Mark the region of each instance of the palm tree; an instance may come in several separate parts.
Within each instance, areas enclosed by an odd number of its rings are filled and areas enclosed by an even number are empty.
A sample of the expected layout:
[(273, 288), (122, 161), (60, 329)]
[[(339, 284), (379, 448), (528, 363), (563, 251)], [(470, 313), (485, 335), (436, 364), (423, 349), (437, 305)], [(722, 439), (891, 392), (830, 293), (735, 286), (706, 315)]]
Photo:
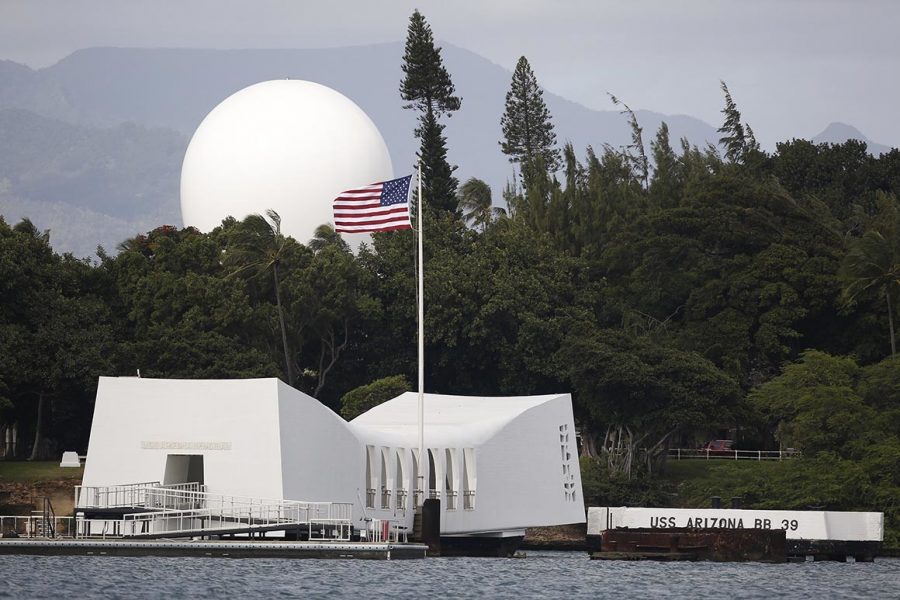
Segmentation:
[(326, 223), (318, 226), (314, 233), (314, 237), (309, 241), (308, 246), (313, 252), (317, 254), (326, 247), (335, 246), (343, 251), (349, 251), (349, 245), (343, 239), (340, 234), (336, 231), (332, 225)]
[(226, 261), (237, 267), (231, 274), (233, 275), (249, 269), (255, 269), (259, 274), (271, 270), (273, 279), (277, 311), (281, 333), (286, 373), (289, 385), (294, 386), (294, 380), (291, 357), (288, 344), (283, 307), (281, 300), (281, 277), (279, 268), (291, 246), (293, 240), (283, 235), (280, 228), (281, 220), (280, 216), (276, 211), (268, 209), (265, 217), (258, 214), (250, 214), (235, 229), (235, 235), (226, 252)]
[(480, 226), (482, 233), (496, 216), (505, 214), (504, 209), (492, 206), (491, 187), (482, 180), (472, 177), (461, 186), (458, 193), (458, 203), (463, 212), (464, 219), (476, 227)]
[(892, 359), (896, 355), (896, 349), (893, 316), (892, 294), (900, 285), (900, 247), (897, 236), (892, 235), (887, 237), (878, 231), (870, 230), (861, 237), (853, 241), (843, 261), (840, 274), (844, 284), (843, 294), (846, 300), (851, 301), (867, 290), (873, 290), (885, 297), (887, 304)]

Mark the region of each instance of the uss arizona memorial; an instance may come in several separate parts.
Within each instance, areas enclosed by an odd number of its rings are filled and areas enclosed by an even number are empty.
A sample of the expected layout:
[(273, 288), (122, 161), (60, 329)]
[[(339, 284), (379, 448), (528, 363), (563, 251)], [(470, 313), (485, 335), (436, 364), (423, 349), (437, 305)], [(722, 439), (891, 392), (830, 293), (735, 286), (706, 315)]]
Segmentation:
[(414, 516), (426, 498), (440, 499), (440, 534), (442, 538), (521, 538), (526, 527), (585, 522), (585, 516), (570, 394), (514, 397), (471, 397), (425, 394), (424, 435), (427, 460), (419, 460), (416, 393), (406, 393), (347, 422), (314, 399), (275, 379), (219, 380), (178, 380), (102, 377), (99, 384), (83, 482), (85, 488), (152, 482), (170, 485), (200, 483), (210, 493), (289, 500), (322, 501), (350, 504), (354, 529), (362, 529), (374, 518), (412, 529)]
[[(440, 536), (504, 538), (522, 537), (525, 527), (585, 522), (585, 516), (570, 395), (495, 398), (424, 395), (424, 449), (420, 452), (417, 394), (403, 394), (347, 422), (314, 399), (274, 379), (224, 380), (173, 380), (105, 377), (100, 379), (82, 487), (96, 489), (157, 481), (162, 486), (201, 485), (207, 494), (292, 501), (325, 502), (347, 505), (355, 530), (374, 520), (389, 520), (411, 530), (416, 512), (426, 514), (440, 499)], [(183, 221), (209, 231), (228, 215), (241, 216), (273, 208), (283, 217), (284, 233), (307, 240), (318, 225), (331, 219), (331, 200), (356, 184), (392, 179), (393, 173), (389, 152), (377, 128), (359, 107), (336, 91), (310, 81), (282, 80), (258, 83), (233, 94), (210, 112), (192, 137), (182, 167), (181, 194)], [(422, 369), (422, 309), (420, 292), (420, 374)], [(264, 206), (260, 206), (260, 189), (266, 190)], [(421, 291), (423, 267), (419, 264), (419, 286)]]

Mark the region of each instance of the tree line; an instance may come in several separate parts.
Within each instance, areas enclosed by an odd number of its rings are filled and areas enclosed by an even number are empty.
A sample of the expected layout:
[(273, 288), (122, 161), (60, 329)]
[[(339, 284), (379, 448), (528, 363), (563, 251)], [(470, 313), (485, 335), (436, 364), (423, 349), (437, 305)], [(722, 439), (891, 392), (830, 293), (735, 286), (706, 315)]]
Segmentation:
[[(779, 143), (773, 152), (762, 151), (725, 83), (720, 144), (699, 147), (671, 138), (665, 124), (648, 140), (628, 104), (611, 96), (632, 129), (632, 142), (624, 147), (559, 147), (538, 81), (525, 56), (518, 61), (507, 96), (498, 146), (517, 167), (517, 176), (497, 195), (479, 178), (458, 183), (448, 162), (443, 120), (463, 108), (427, 22), (417, 10), (410, 19), (399, 92), (403, 105), (417, 112), (424, 175), (426, 388), (429, 392), (481, 395), (517, 395), (572, 391), (583, 452), (610, 477), (633, 481), (663, 470), (668, 447), (697, 444), (730, 429), (739, 448), (797, 447), (812, 460), (836, 459), (858, 465), (880, 497), (900, 498), (900, 474), (883, 457), (900, 455), (900, 372), (893, 358), (900, 250), (900, 151), (870, 157), (864, 143), (821, 144), (795, 139)], [(378, 233), (354, 254), (331, 226), (323, 225), (306, 245), (282, 234), (277, 213), (237, 219), (229, 218), (210, 233), (164, 226), (123, 242), (114, 256), (101, 251), (97, 263), (52, 252), (48, 236), (26, 220), (13, 225), (0, 220), (0, 411), (4, 424), (18, 423), (22, 456), (85, 448), (98, 375), (200, 378), (279, 377), (349, 417), (407, 388), (416, 378), (414, 232)]]

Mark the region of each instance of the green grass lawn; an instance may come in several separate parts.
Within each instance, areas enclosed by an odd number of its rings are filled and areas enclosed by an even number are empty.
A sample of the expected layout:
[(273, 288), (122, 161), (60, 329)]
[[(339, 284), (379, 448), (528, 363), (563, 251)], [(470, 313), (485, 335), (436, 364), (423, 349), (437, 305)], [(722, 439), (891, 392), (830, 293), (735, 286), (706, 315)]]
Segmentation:
[(0, 461), (0, 482), (28, 482), (67, 479), (81, 480), (84, 468), (61, 468), (58, 461), (35, 462), (27, 461)]

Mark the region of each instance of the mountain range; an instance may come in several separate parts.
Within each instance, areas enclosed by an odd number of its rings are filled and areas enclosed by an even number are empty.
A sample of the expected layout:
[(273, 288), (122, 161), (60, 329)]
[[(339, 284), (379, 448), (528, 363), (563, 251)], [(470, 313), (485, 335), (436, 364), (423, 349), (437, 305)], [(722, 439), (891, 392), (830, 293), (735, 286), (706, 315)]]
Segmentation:
[[(411, 171), (418, 144), (413, 136), (415, 113), (403, 109), (399, 94), (403, 44), (391, 44), (326, 49), (244, 50), (90, 48), (77, 51), (52, 66), (37, 70), (9, 61), (0, 61), (0, 212), (9, 223), (29, 216), (39, 228), (51, 230), (51, 242), (57, 251), (70, 251), (80, 257), (93, 254), (98, 244), (111, 252), (126, 238), (163, 224), (181, 225), (178, 194), (181, 161), (191, 135), (207, 113), (230, 94), (259, 81), (284, 78), (311, 80), (332, 87), (353, 100), (367, 113), (385, 137), (397, 175)], [(447, 120), (448, 157), (460, 181), (475, 175), (492, 185), (496, 201), (505, 183), (514, 177), (513, 167), (499, 150), (500, 120), (512, 72), (464, 49), (445, 44), (442, 55), (462, 101), (462, 109)], [(572, 143), (581, 157), (588, 146), (622, 146), (631, 143), (627, 119), (616, 110), (596, 111), (545, 91), (544, 98), (553, 118), (559, 141)], [(664, 120), (674, 141), (684, 137), (697, 146), (718, 140), (717, 128), (693, 117), (636, 110), (646, 145)], [(871, 142), (849, 125), (832, 124), (813, 141), (840, 142), (853, 137), (867, 142), (875, 154), (889, 149)]]

